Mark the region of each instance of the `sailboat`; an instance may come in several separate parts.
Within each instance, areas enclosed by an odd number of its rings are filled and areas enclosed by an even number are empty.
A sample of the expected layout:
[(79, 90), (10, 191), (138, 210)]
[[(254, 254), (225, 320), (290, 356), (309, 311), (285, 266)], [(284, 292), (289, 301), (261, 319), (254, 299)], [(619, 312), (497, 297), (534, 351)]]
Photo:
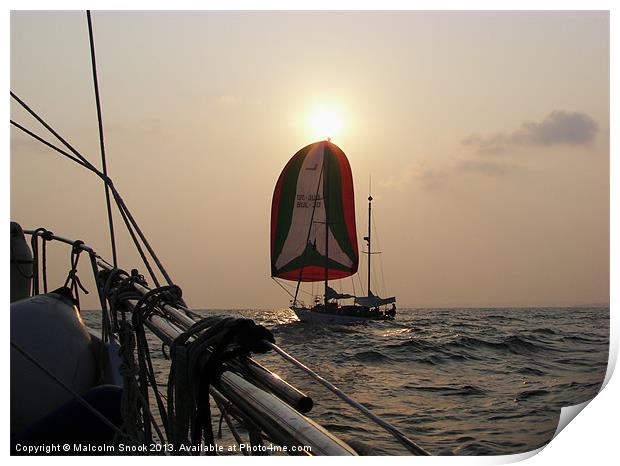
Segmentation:
[[(372, 195), (368, 199), (368, 233), (365, 239), (368, 249), (368, 280), (366, 297), (338, 292), (329, 285), (330, 281), (346, 278), (357, 273), (359, 262), (355, 216), (354, 191), (350, 164), (344, 152), (329, 139), (313, 143), (299, 150), (285, 166), (276, 184), (272, 201), (271, 220), (271, 274), (273, 278), (296, 282), (295, 291), (292, 295), (291, 308), (301, 321), (323, 323), (350, 323), (372, 320), (393, 320), (396, 314), (395, 297), (383, 298), (371, 292), (371, 211)], [(304, 282), (323, 282), (323, 296), (312, 296), (313, 302), (310, 307), (299, 299), (300, 285)], [(354, 301), (343, 304), (347, 300)]]

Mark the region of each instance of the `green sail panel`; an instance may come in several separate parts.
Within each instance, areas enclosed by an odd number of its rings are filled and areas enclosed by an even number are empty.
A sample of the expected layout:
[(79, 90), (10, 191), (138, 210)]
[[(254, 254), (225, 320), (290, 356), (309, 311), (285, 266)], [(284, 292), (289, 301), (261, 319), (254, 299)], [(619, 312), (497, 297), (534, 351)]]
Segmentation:
[(288, 162), (277, 181), (272, 201), (271, 218), (271, 273), (273, 277), (294, 281), (318, 281), (344, 278), (357, 272), (359, 260), (355, 216), (354, 193), (351, 169), (346, 156), (341, 149), (329, 141), (320, 141), (302, 148)]

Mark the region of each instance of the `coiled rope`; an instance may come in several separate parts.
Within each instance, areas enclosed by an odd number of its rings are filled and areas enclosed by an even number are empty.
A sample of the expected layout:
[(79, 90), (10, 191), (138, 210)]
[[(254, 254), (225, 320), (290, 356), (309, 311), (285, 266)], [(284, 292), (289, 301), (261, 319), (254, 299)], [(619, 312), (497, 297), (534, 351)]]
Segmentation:
[(263, 340), (274, 342), (274, 338), (270, 331), (250, 319), (229, 317), (208, 317), (198, 322), (174, 340), (170, 346), (171, 365), (167, 392), (170, 439), (178, 452), (181, 445), (191, 445), (198, 446), (203, 440), (206, 445), (215, 445), (211, 421), (209, 387), (220, 376), (224, 365), (228, 361), (251, 352), (264, 353), (270, 349)]

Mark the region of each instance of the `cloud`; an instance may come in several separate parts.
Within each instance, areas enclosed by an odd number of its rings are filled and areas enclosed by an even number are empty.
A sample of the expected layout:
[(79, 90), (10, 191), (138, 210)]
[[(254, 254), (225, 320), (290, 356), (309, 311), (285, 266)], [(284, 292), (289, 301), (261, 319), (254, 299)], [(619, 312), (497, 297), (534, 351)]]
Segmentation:
[(425, 163), (417, 163), (419, 164), (409, 166), (398, 173), (397, 175), (393, 175), (379, 181), (379, 183), (382, 187), (390, 189), (403, 190), (415, 183), (425, 189), (433, 189), (439, 186), (442, 179), (446, 176), (446, 172), (441, 169), (427, 167)]
[(474, 152), (457, 157), (453, 157), (451, 162), (442, 166), (420, 162), (411, 165), (384, 179), (379, 182), (382, 187), (390, 189), (403, 190), (413, 185), (429, 190), (434, 190), (464, 174), (480, 175), (490, 177), (502, 177), (513, 176), (530, 172), (526, 167), (510, 163), (505, 159), (491, 159), (482, 155), (504, 153), (511, 149), (527, 146), (543, 147), (556, 145), (587, 146), (594, 142), (599, 130), (598, 122), (583, 112), (570, 112), (556, 109), (539, 122), (527, 121), (521, 124), (518, 129), (508, 133), (502, 132), (486, 136), (472, 135), (462, 141), (463, 145), (472, 148)]
[(427, 163), (421, 162), (405, 167), (396, 174), (380, 180), (379, 184), (382, 188), (402, 191), (414, 186), (430, 191), (435, 191), (455, 181), (457, 177), (470, 174), (497, 178), (516, 175), (525, 171), (523, 167), (507, 163), (503, 161), (475, 160), (468, 158), (457, 158), (447, 165), (431, 167)]
[(521, 146), (530, 145), (542, 146), (561, 145), (586, 146), (593, 142), (598, 132), (599, 127), (597, 122), (583, 112), (567, 112), (560, 109), (552, 112), (540, 122), (525, 121), (517, 130), (510, 133), (497, 133), (493, 135), (484, 137), (477, 135), (472, 135), (462, 141), (464, 145), (474, 148), (480, 153), (498, 154), (504, 152), (508, 149)]
[(480, 174), (495, 177), (502, 177), (512, 175), (524, 171), (523, 167), (505, 163), (491, 162), (487, 160), (482, 161), (476, 160), (464, 159), (455, 164), (454, 169), (459, 172), (464, 173)]

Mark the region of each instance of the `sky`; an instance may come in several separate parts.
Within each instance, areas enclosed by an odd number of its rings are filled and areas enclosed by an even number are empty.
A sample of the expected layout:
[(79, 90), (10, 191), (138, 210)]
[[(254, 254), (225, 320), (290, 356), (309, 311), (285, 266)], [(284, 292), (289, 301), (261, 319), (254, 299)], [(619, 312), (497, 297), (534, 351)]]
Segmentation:
[[(396, 295), (400, 307), (557, 306), (609, 302), (609, 16), (607, 12), (144, 12), (92, 12), (109, 174), (174, 280), (183, 288), (187, 304), (196, 308), (278, 308), (287, 306), (289, 298), (270, 278), (269, 217), (274, 184), (286, 162), (300, 148), (323, 137), (312, 124), (321, 108), (337, 115), (341, 128), (331, 139), (349, 156), (355, 184), (359, 245), (366, 227), (367, 188), (372, 177), (373, 211), (384, 279), (376, 282), (382, 294)], [(99, 167), (100, 161), (86, 19), (84, 12), (11, 12), (11, 89)], [(105, 257), (111, 257), (102, 181), (11, 128), (11, 218), (27, 228), (43, 226), (63, 236), (84, 240)], [(121, 268), (144, 270), (116, 216)], [(61, 285), (68, 270), (67, 249), (50, 250), (52, 282)], [(41, 134), (45, 132), (13, 102), (10, 118)], [(86, 267), (80, 273), (91, 292), (86, 304), (96, 306)]]

